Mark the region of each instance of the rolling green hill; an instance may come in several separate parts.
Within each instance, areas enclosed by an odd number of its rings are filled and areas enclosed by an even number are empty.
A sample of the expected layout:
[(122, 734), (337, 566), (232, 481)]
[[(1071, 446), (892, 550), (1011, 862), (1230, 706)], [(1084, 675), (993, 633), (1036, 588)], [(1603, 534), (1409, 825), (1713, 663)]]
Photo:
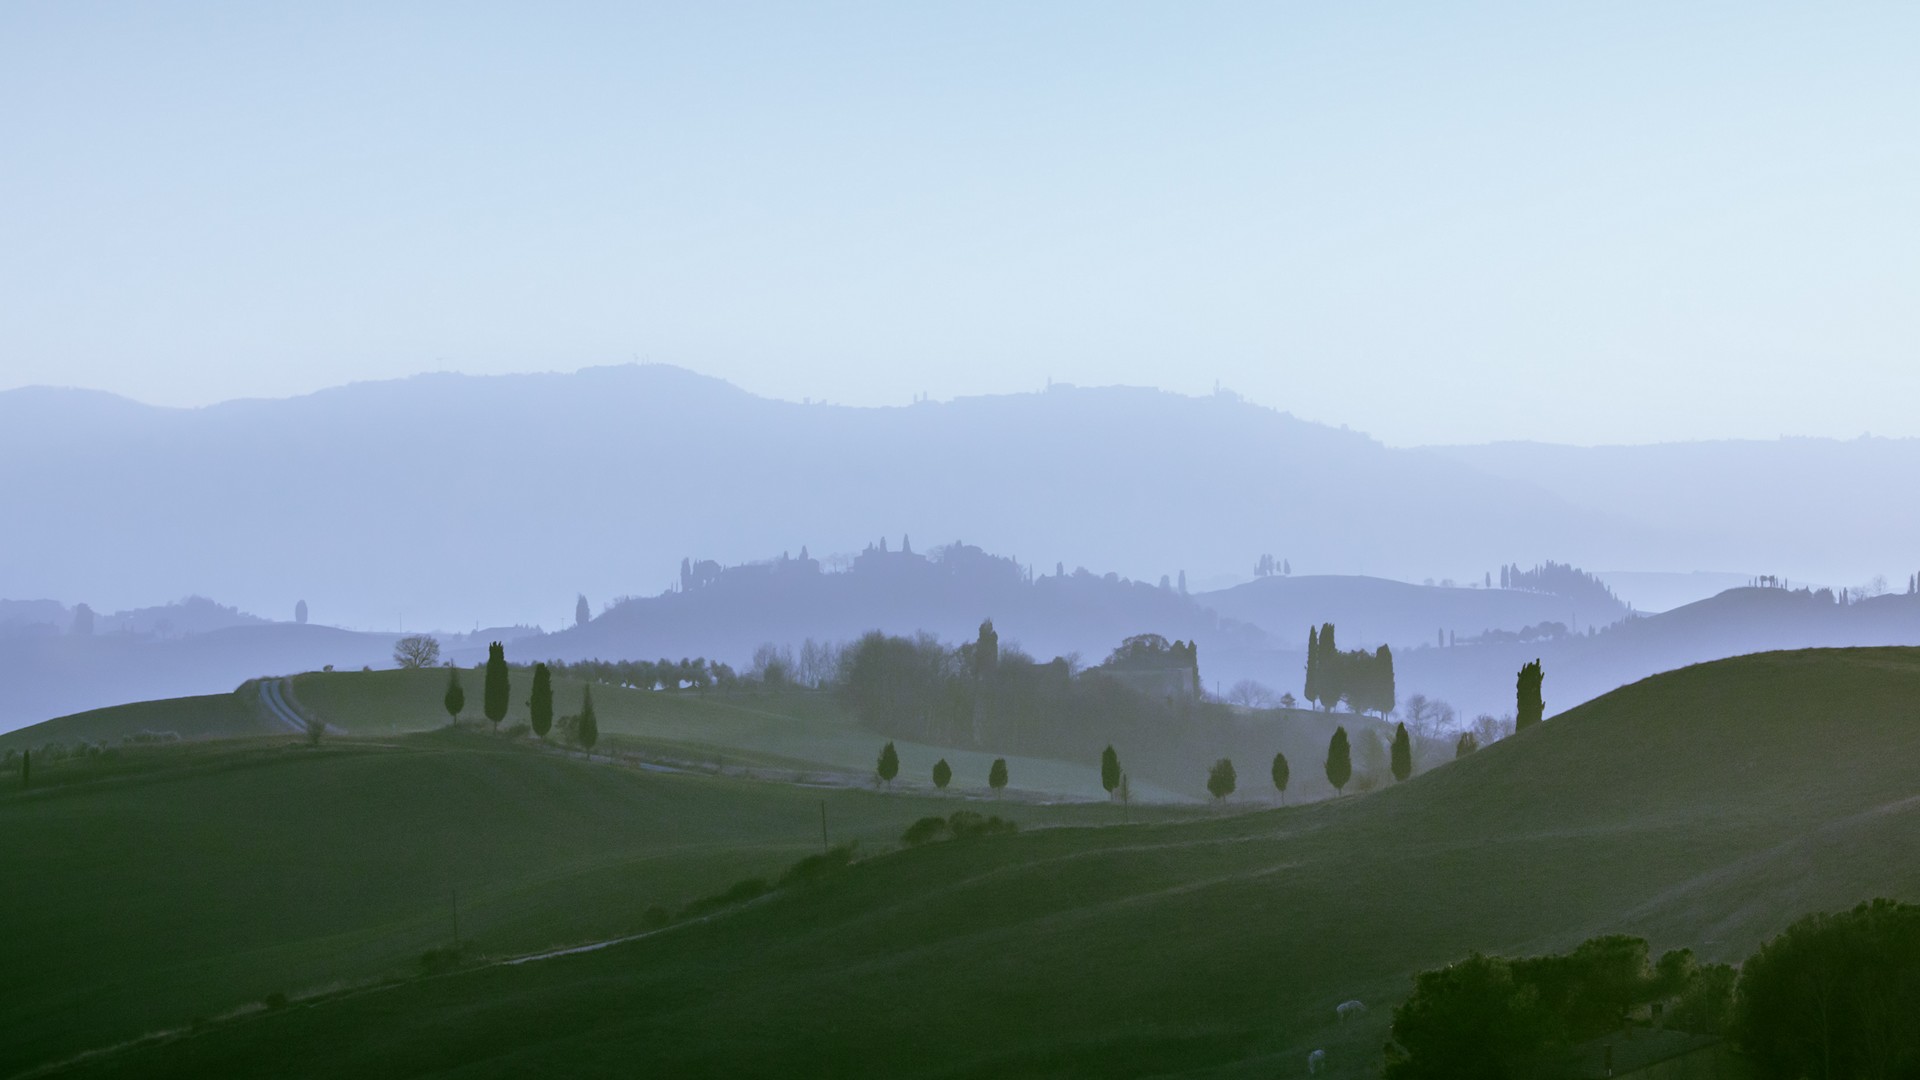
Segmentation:
[(315, 749), (290, 736), (141, 747), (37, 771), (33, 789), (19, 791), (16, 773), (0, 798), (0, 866), (7, 867), (7, 888), (0, 891), (0, 926), (7, 927), (9, 978), (1, 980), (0, 1074), (213, 1015), (267, 996), (416, 972), (422, 951), (450, 943), (456, 902), (461, 936), (493, 956), (633, 934), (654, 905), (674, 910), (748, 877), (772, 876), (822, 847), (822, 810), (831, 841), (886, 851), (916, 817), (974, 806), (1032, 826), (1120, 818), (1116, 807), (877, 792), (624, 768), (466, 730), (327, 741)]
[[(1027, 831), (1015, 836), (945, 843), (865, 860), (821, 885), (598, 952), (422, 980), (264, 1013), (88, 1060), (79, 1075), (378, 1074), (759, 1075), (1301, 1075), (1308, 1051), (1326, 1048), (1333, 1076), (1373, 1076), (1391, 1005), (1406, 993), (1409, 974), (1476, 949), (1514, 954), (1559, 949), (1601, 932), (1626, 931), (1730, 961), (1807, 909), (1843, 907), (1869, 895), (1920, 898), (1920, 649), (1866, 649), (1755, 655), (1684, 669), (1622, 689), (1463, 760), (1374, 795), (1192, 823)], [(1338, 1025), (1333, 1005), (1355, 997), (1372, 1008), (1364, 1021)]]

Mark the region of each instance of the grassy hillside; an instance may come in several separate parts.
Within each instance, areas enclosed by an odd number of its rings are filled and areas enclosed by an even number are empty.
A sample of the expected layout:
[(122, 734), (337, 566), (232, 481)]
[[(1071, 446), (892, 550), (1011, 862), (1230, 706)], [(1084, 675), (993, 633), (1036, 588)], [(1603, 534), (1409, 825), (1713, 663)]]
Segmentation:
[[(822, 886), (604, 951), (423, 981), (276, 1012), (91, 1061), (81, 1074), (196, 1075), (271, 1070), (288, 1075), (566, 1072), (618, 1076), (643, 1063), (664, 1075), (1300, 1075), (1309, 1050), (1327, 1048), (1333, 1076), (1374, 1076), (1388, 1014), (1413, 972), (1476, 949), (1517, 953), (1564, 948), (1598, 932), (1627, 931), (1734, 960), (1799, 913), (1878, 895), (1920, 898), (1919, 649), (1867, 649), (1748, 656), (1657, 676), (1576, 709), (1474, 756), (1373, 795), (1197, 823), (1046, 831), (918, 849), (867, 861)], [(1332, 1007), (1354, 997), (1373, 1007), (1364, 1022), (1338, 1026)]]
[[(593, 691), (600, 732), (612, 747), (670, 759), (728, 768), (748, 767), (787, 779), (827, 779), (867, 782), (884, 738), (863, 729), (830, 692), (793, 689), (765, 691), (651, 692), (595, 684)], [(428, 730), (448, 721), (441, 702), (447, 684), (445, 670), (309, 673), (292, 680), (299, 702), (356, 735)], [(1049, 797), (1104, 798), (1097, 767), (1099, 746), (1091, 746), (1083, 762), (1009, 756), (1010, 788)], [(994, 753), (897, 741), (902, 773), (896, 787), (931, 790), (930, 770), (944, 756), (954, 770), (956, 788), (983, 790)], [(503, 724), (527, 723), (531, 673), (518, 669), (512, 673), (509, 713)], [(557, 713), (577, 712), (585, 685), (576, 679), (558, 678), (553, 682)], [(461, 672), (469, 706), (463, 717), (478, 719), (482, 680), (476, 671)], [(1188, 798), (1167, 788), (1137, 781), (1136, 797), (1151, 801)]]
[[(888, 849), (915, 818), (971, 805), (957, 796), (929, 797), (664, 773), (595, 764), (472, 732), (449, 731), (373, 740), (333, 739), (314, 750), (289, 737), (128, 749), (108, 758), (70, 763), (23, 793), (13, 776), (0, 797), (0, 865), (9, 868), (0, 914), (8, 933), (8, 978), (0, 981), (0, 1013), (9, 1017), (0, 1047), (0, 1074), (219, 1013), (273, 994), (415, 971), (422, 951), (450, 942), (456, 891), (461, 935), (492, 955), (632, 934), (653, 904), (675, 909), (750, 876), (772, 875), (821, 847), (821, 810), (834, 843), (857, 839), (865, 850)], [(1028, 826), (1118, 818), (1119, 810), (1102, 805), (1045, 806), (1008, 800), (991, 808)]]
[(167, 699), (108, 707), (57, 718), (0, 735), (0, 748), (38, 747), (50, 743), (69, 744), (80, 742), (119, 744), (123, 739), (150, 734), (173, 734), (183, 739), (220, 738), (273, 734), (286, 730), (260, 711), (250, 693), (234, 693)]

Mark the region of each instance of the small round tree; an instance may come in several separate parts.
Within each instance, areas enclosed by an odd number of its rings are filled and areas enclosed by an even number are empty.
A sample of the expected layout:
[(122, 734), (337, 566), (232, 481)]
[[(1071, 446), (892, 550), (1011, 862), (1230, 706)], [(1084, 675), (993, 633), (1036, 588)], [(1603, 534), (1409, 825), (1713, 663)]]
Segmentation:
[(1335, 787), (1337, 792), (1343, 794), (1344, 787), (1352, 778), (1351, 744), (1344, 726), (1339, 726), (1335, 731), (1330, 741), (1328, 753), (1324, 768), (1326, 777), (1331, 785)]
[(460, 712), (464, 710), (465, 696), (460, 680), (458, 667), (450, 664), (448, 685), (443, 698), (443, 705), (450, 718), (450, 722), (457, 723)]
[(951, 781), (952, 771), (946, 760), (942, 758), (936, 762), (932, 770), (932, 779), (937, 789), (944, 791)]
[(1284, 753), (1276, 753), (1273, 760), (1271, 773), (1273, 784), (1280, 794), (1282, 803), (1284, 806), (1285, 794), (1290, 777), (1290, 767)]
[(1207, 790), (1217, 800), (1223, 800), (1234, 791), (1237, 783), (1234, 768), (1229, 758), (1221, 758), (1213, 764), (1209, 770), (1207, 781)]
[(898, 774), (900, 765), (898, 756), (893, 741), (888, 741), (883, 748), (877, 762), (876, 771), (878, 778), (890, 788), (892, 782)]
[(988, 779), (989, 785), (997, 798), (1008, 782), (1008, 770), (1005, 758), (996, 758), (991, 766)]
[(1120, 781), (1122, 770), (1114, 747), (1109, 744), (1102, 753), (1101, 764), (1101, 780), (1104, 788), (1111, 799)]
[(1413, 766), (1409, 734), (1403, 722), (1397, 725), (1391, 749), (1390, 769), (1397, 782), (1403, 782), (1411, 776)]

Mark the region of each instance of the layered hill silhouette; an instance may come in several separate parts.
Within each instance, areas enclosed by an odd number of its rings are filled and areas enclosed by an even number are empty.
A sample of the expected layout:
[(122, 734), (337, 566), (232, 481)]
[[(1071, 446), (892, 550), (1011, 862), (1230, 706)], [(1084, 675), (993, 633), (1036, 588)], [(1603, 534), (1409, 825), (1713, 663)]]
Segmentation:
[[(1597, 933), (1629, 932), (1715, 960), (1737, 960), (1805, 911), (1849, 906), (1864, 896), (1920, 897), (1920, 861), (1909, 856), (1920, 817), (1909, 764), (1920, 751), (1911, 704), (1920, 694), (1920, 650), (1888, 648), (1763, 654), (1692, 667), (1633, 684), (1475, 754), (1371, 795), (1197, 823), (1048, 829), (880, 854), (807, 886), (595, 951), (338, 994), (81, 1060), (70, 1071), (81, 1076), (243, 1073), (271, 1066), (290, 1075), (615, 1072), (638, 1058), (679, 1074), (755, 1073), (775, 1059), (783, 1073), (851, 1075), (1269, 1075), (1302, 1071), (1309, 1051), (1325, 1049), (1331, 1076), (1375, 1076), (1390, 1007), (1408, 992), (1410, 974), (1477, 950), (1514, 955), (1562, 950)], [(613, 829), (646, 827), (606, 793)], [(1355, 998), (1371, 1008), (1364, 1018), (1341, 1023), (1333, 1006)]]
[[(152, 408), (100, 393), (31, 388), (0, 393), (0, 501), (22, 509), (0, 572), (0, 597), (53, 596), (116, 607), (199, 591), (249, 611), (288, 612), (297, 598), (327, 599), (316, 619), (368, 628), (469, 625), (475, 619), (563, 624), (581, 591), (597, 601), (656, 592), (686, 555), (731, 565), (808, 545), (817, 556), (855, 553), (877, 533), (966, 540), (1043, 568), (1064, 560), (1155, 582), (1162, 574), (1241, 572), (1263, 552), (1283, 551), (1300, 572), (1369, 572), (1406, 577), (1480, 572), (1516, 552), (1606, 550), (1626, 559), (1645, 529), (1425, 451), (1390, 449), (1367, 437), (1219, 395), (1200, 399), (1131, 388), (1073, 388), (882, 409), (776, 402), (674, 367), (593, 368), (573, 374), (482, 377), (435, 375), (341, 387), (291, 399), (234, 401), (199, 409)], [(1396, 521), (1449, 522), (1408, 545)]]

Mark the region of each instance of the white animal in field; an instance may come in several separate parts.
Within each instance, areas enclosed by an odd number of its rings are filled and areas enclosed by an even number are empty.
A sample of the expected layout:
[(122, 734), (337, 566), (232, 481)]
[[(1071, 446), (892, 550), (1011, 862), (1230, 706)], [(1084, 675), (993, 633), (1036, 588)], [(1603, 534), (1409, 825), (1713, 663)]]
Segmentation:
[(1365, 1006), (1361, 1001), (1354, 999), (1339, 1004), (1336, 1008), (1336, 1013), (1339, 1020), (1343, 1022), (1351, 1018), (1357, 1017), (1365, 1014), (1367, 1010)]
[(1308, 1069), (1310, 1075), (1318, 1075), (1324, 1066), (1327, 1054), (1324, 1049), (1317, 1049), (1308, 1055)]

